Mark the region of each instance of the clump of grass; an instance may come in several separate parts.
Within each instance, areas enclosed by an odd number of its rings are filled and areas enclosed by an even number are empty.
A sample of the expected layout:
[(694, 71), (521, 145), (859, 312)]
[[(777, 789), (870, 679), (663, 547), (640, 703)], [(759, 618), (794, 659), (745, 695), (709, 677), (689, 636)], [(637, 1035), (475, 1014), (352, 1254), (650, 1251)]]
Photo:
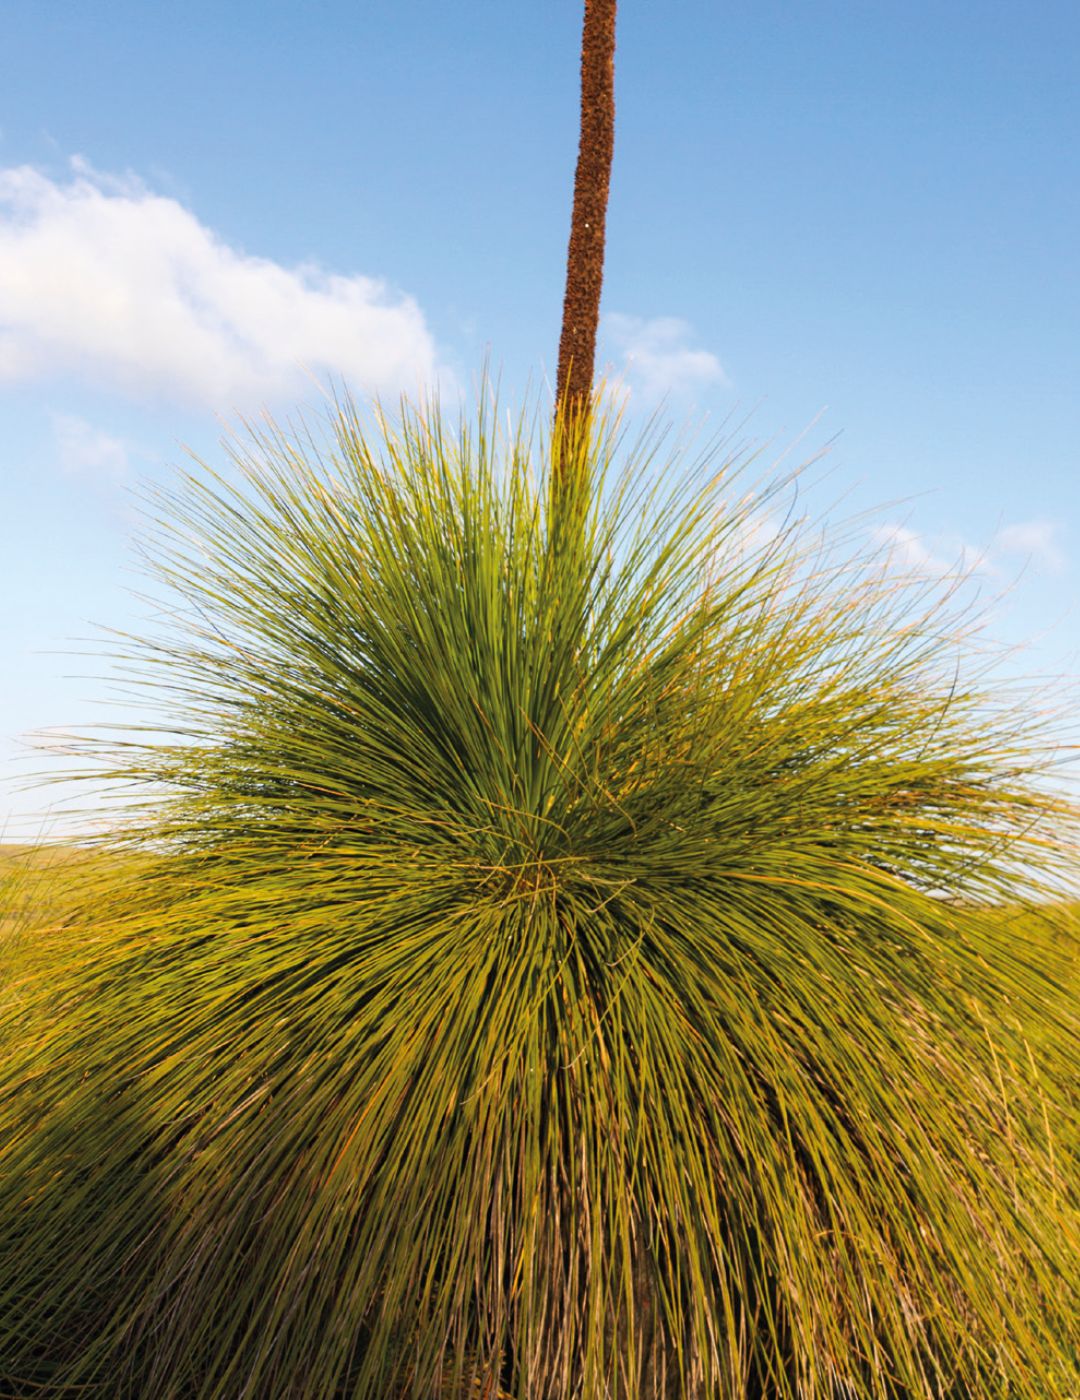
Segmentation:
[[(0, 1377), (6, 1386), (115, 1396), (512, 1397), (1066, 1397), (1078, 1387), (1077, 1008), (1061, 1000), (1030, 926), (993, 917), (992, 906), (1036, 892), (1075, 831), (1075, 811), (1038, 785), (1038, 749), (1014, 711), (955, 679), (955, 646), (937, 613), (867, 570), (803, 556), (790, 527), (755, 549), (752, 507), (733, 490), (734, 465), (663, 463), (655, 442), (628, 446), (607, 418), (562, 444), (410, 411), (369, 435), (346, 404), (324, 449), (269, 429), (236, 449), (232, 476), (197, 469), (160, 502), (159, 573), (178, 595), (174, 629), (131, 652), (156, 713), (144, 743), (119, 747), (112, 774), (147, 790), (147, 807), (113, 843), (140, 852), (139, 876), (101, 886), (69, 929), (63, 965), (39, 992), (45, 1031), (12, 1049), (0, 1071)], [(583, 492), (574, 529), (550, 512), (550, 463), (573, 451)]]

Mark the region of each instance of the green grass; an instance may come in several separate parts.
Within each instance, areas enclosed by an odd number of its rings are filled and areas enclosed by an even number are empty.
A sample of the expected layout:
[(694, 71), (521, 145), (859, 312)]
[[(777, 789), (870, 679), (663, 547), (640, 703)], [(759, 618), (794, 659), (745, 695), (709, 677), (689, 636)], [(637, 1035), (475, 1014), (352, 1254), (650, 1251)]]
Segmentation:
[(1077, 916), (1035, 908), (1046, 874), (1075, 862), (1076, 810), (1041, 786), (1046, 747), (987, 677), (955, 664), (962, 646), (932, 598), (826, 554), (807, 555), (790, 529), (756, 553), (736, 469), (674, 461), (598, 422), (578, 464), (585, 491), (552, 515), (549, 442), (411, 413), (367, 438), (346, 406), (324, 449), (268, 431), (237, 450), (238, 483), (200, 468), (158, 502), (157, 568), (178, 599), (172, 629), (127, 652), (150, 708), (143, 742), (100, 746), (101, 773), (145, 790), (146, 806), (68, 881), (43, 934), (20, 938), (0, 1062), (0, 1391), (54, 1395), (386, 1398), (507, 1394), (559, 1398), (1064, 1400), (1080, 1393), (1080, 1103), (1077, 1092)]

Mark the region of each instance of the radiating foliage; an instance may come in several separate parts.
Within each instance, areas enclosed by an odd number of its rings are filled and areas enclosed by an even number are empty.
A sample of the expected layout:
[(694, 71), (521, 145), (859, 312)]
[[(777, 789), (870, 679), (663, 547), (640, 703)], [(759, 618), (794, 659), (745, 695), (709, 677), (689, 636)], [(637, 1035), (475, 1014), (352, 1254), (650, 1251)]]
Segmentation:
[(51, 944), (49, 977), (28, 978), (0, 1068), (0, 1391), (121, 1397), (628, 1397), (1033, 1397), (1080, 1394), (1078, 1012), (1058, 987), (1076, 942), (1052, 949), (1022, 905), (1075, 837), (1075, 812), (1038, 783), (1038, 748), (1014, 709), (955, 676), (957, 644), (939, 610), (865, 566), (802, 551), (793, 526), (764, 532), (736, 465), (665, 457), (657, 439), (628, 445), (610, 419), (579, 440), (584, 528), (550, 521), (549, 464), (565, 448), (484, 414), (451, 431), (435, 411), (368, 429), (345, 404), (325, 446), (271, 429), (253, 434), (221, 475), (199, 467), (160, 501), (152, 554), (178, 605), (156, 642), (131, 644), (132, 680), (158, 708), (141, 743), (116, 743), (110, 764), (148, 798)]

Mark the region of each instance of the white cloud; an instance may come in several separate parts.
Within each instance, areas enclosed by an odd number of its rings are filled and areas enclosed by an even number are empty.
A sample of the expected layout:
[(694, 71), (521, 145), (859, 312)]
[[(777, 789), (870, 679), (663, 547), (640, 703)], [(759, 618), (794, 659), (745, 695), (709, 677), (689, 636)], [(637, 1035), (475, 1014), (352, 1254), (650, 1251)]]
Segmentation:
[(1037, 571), (1053, 574), (1063, 574), (1068, 564), (1059, 543), (1060, 528), (1052, 522), (1030, 521), (1011, 524), (997, 531), (987, 547), (981, 550), (956, 535), (923, 534), (901, 524), (889, 523), (870, 530), (871, 543), (885, 552), (891, 563), (902, 572), (927, 577), (965, 576), (975, 574), (1005, 582), (1015, 575), (1018, 557), (1024, 564), (1030, 563)]
[(96, 478), (118, 480), (128, 475), (130, 447), (125, 440), (114, 436), (74, 415), (56, 414), (53, 419), (53, 427), (60, 464), (66, 472), (79, 475), (89, 474)]
[(764, 508), (752, 492), (734, 505), (727, 520), (721, 522), (728, 527), (718, 542), (715, 558), (721, 569), (738, 568), (769, 554), (770, 550), (782, 542), (784, 530), (781, 518), (772, 511)]
[(886, 554), (890, 562), (903, 573), (928, 577), (941, 577), (978, 571), (986, 565), (986, 558), (963, 540), (946, 540), (939, 537), (928, 537), (906, 526), (892, 523), (874, 527), (870, 532), (871, 542)]
[(439, 371), (434, 340), (415, 301), (366, 276), (333, 274), (312, 263), (291, 268), (229, 246), (177, 200), (152, 192), (134, 178), (105, 176), (75, 159), (71, 179), (63, 184), (28, 166), (0, 170), (0, 380), (17, 381), (70, 370), (135, 395), (164, 396), (218, 409), (255, 408), (309, 388), (311, 375), (340, 377), (360, 392), (420, 391), (433, 388)]
[(1067, 566), (1066, 558), (1060, 544), (1061, 527), (1056, 523), (1043, 520), (1020, 522), (1004, 527), (995, 537), (994, 546), (1002, 553), (1013, 556), (1022, 556), (1037, 569), (1056, 575), (1064, 573)]
[(626, 376), (634, 388), (650, 399), (682, 396), (710, 386), (727, 386), (728, 379), (718, 358), (712, 352), (691, 348), (692, 328), (685, 320), (673, 317), (644, 318), (609, 312), (604, 316), (601, 327), (602, 338), (621, 360)]
[(47, 726), (26, 733), (21, 736), (23, 742), (34, 752), (68, 756), (77, 755), (80, 753), (71, 731), (59, 726)]

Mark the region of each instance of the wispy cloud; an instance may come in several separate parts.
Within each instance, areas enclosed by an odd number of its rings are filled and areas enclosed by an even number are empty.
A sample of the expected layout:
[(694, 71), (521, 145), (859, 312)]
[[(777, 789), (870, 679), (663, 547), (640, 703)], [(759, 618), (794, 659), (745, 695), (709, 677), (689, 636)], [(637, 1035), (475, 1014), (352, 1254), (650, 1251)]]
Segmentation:
[(139, 395), (164, 396), (218, 409), (252, 408), (295, 394), (311, 383), (307, 375), (340, 377), (363, 393), (433, 388), (440, 369), (434, 339), (416, 302), (368, 276), (334, 274), (313, 263), (290, 267), (228, 245), (177, 200), (151, 191), (135, 178), (106, 176), (75, 160), (70, 179), (62, 183), (29, 166), (0, 170), (0, 380), (20, 381), (74, 369), (104, 385)]
[(870, 531), (871, 543), (887, 555), (891, 563), (904, 573), (928, 577), (979, 575), (1004, 581), (1015, 574), (1017, 565), (1031, 565), (1036, 572), (1059, 575), (1067, 569), (1067, 559), (1060, 542), (1061, 528), (1053, 522), (1037, 520), (1010, 524), (996, 532), (987, 546), (981, 549), (957, 535), (921, 533), (897, 522), (876, 526)]
[(1054, 575), (1060, 575), (1067, 570), (1067, 558), (1061, 544), (1062, 529), (1059, 523), (1041, 520), (1011, 524), (999, 531), (995, 538), (995, 548), (1003, 554), (1029, 561), (1036, 569)]
[(81, 754), (72, 732), (60, 726), (46, 726), (24, 733), (21, 737), (21, 741), (27, 748), (36, 753), (53, 755), (76, 756)]
[(53, 428), (59, 462), (64, 471), (74, 475), (91, 475), (94, 479), (119, 480), (128, 475), (130, 459), (130, 446), (126, 440), (115, 436), (74, 415), (56, 414), (53, 419)]
[(871, 543), (883, 552), (898, 570), (907, 574), (929, 577), (989, 572), (989, 561), (987, 555), (968, 542), (955, 536), (923, 534), (897, 522), (874, 527), (870, 532)]
[(601, 337), (604, 348), (616, 361), (616, 372), (623, 373), (632, 390), (651, 400), (683, 397), (710, 386), (725, 386), (729, 382), (720, 361), (713, 352), (693, 347), (693, 329), (687, 321), (673, 317), (642, 318), (618, 313), (608, 313), (602, 318)]

